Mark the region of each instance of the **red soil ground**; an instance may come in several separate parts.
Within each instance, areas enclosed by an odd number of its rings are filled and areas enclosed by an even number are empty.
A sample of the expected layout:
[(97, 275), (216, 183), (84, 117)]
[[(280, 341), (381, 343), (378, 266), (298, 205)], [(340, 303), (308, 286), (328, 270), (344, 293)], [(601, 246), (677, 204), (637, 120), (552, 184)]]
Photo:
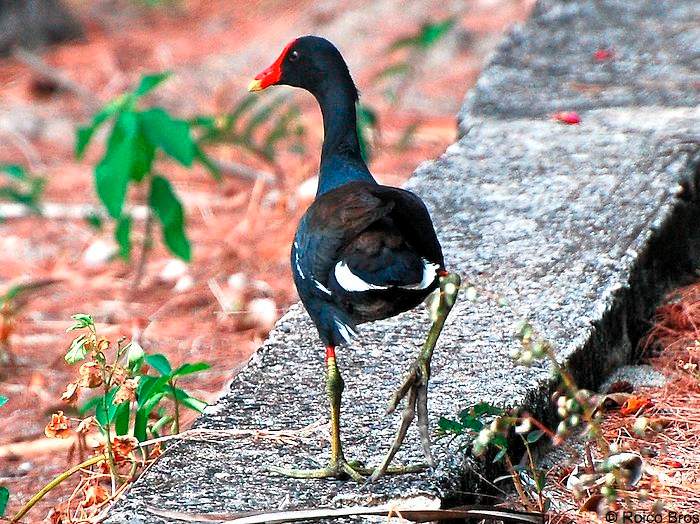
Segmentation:
[[(465, 94), (503, 31), (512, 23), (526, 18), (533, 0), (476, 0), (465, 2), (453, 35), (418, 64), (397, 106), (387, 102), (372, 76), (398, 58), (385, 50), (395, 38), (415, 32), (423, 20), (438, 20), (450, 14), (439, 0), (406, 8), (403, 2), (380, 1), (276, 2), (183, 1), (151, 10), (134, 1), (69, 2), (86, 27), (86, 41), (59, 46), (41, 55), (45, 62), (85, 89), (87, 97), (64, 91), (47, 94), (37, 88), (41, 77), (35, 70), (13, 58), (0, 61), (0, 162), (22, 163), (47, 179), (45, 202), (96, 204), (91, 171), (103, 147), (96, 144), (82, 163), (72, 157), (74, 128), (88, 120), (95, 103), (104, 103), (135, 83), (141, 73), (169, 69), (176, 74), (152, 98), (182, 116), (224, 111), (243, 96), (247, 80), (274, 59), (284, 43), (297, 34), (316, 32), (335, 40), (347, 56), (365, 101), (378, 109), (381, 133), (371, 167), (383, 183), (401, 184), (421, 161), (438, 156), (455, 138), (455, 116)], [(0, 410), (0, 483), (11, 490), (10, 511), (17, 509), (43, 484), (75, 462), (62, 442), (42, 440), (43, 430), (52, 412), (68, 409), (59, 397), (76, 372), (62, 360), (71, 338), (65, 331), (71, 314), (82, 312), (95, 315), (101, 334), (115, 341), (120, 336), (132, 336), (134, 325), (145, 325), (140, 340), (148, 352), (164, 352), (175, 364), (203, 360), (212, 364), (211, 370), (186, 383), (188, 391), (212, 403), (265, 336), (270, 323), (246, 313), (251, 298), (272, 298), (278, 315), (296, 299), (288, 266), (289, 245), (297, 221), (309, 201), (296, 192), (300, 184), (316, 174), (322, 130), (318, 111), (309, 95), (295, 92), (294, 98), (305, 110), (307, 156), (282, 155), (283, 178), (279, 183), (255, 186), (229, 177), (217, 185), (202, 169), (187, 171), (169, 164), (161, 166), (184, 199), (194, 258), (188, 270), (194, 284), (182, 293), (158, 276), (170, 258), (159, 242), (149, 258), (140, 289), (131, 291), (135, 265), (113, 260), (90, 268), (82, 255), (98, 238), (111, 243), (111, 227), (99, 233), (82, 220), (50, 220), (34, 216), (0, 222), (0, 289), (20, 280), (61, 279), (57, 284), (32, 294), (29, 303), (18, 315), (10, 343), (20, 365), (6, 369), (0, 380), (0, 393), (11, 400)], [(234, 314), (224, 315), (208, 284), (213, 278), (225, 291), (228, 277), (241, 273), (245, 282), (239, 294), (240, 309)], [(70, 482), (53, 492), (28, 515), (26, 522), (40, 521), (52, 505), (71, 493)], [(211, 152), (217, 157), (265, 167), (232, 147), (222, 146)], [(412, 123), (418, 126), (407, 148), (393, 146)]]

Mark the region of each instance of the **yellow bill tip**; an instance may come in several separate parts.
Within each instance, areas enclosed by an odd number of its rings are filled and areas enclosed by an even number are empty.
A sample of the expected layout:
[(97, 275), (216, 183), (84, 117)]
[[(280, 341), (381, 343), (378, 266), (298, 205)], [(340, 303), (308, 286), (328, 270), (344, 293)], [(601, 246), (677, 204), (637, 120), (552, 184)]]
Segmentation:
[(249, 92), (254, 92), (263, 90), (260, 80), (253, 80), (249, 83), (247, 88)]

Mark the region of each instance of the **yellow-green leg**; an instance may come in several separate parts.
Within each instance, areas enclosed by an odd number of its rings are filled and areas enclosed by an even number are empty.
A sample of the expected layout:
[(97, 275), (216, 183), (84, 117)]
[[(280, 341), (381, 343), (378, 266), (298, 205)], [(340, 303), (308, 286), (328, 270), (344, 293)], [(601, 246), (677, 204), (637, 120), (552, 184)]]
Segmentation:
[(320, 478), (350, 478), (359, 482), (365, 481), (363, 475), (369, 475), (372, 471), (347, 462), (344, 458), (340, 436), (340, 411), (342, 394), (344, 387), (344, 382), (337, 365), (334, 346), (329, 346), (326, 350), (326, 389), (330, 405), (331, 454), (329, 465), (324, 468), (303, 470), (274, 467), (269, 467), (273, 471), (290, 477), (307, 479)]
[(417, 415), (417, 424), (425, 457), (430, 466), (434, 466), (435, 462), (430, 449), (430, 435), (428, 423), (427, 390), (430, 374), (430, 367), (432, 355), (446, 319), (456, 300), (461, 282), (459, 275), (445, 272), (440, 278), (440, 290), (439, 297), (431, 311), (433, 322), (425, 342), (419, 356), (410, 369), (408, 374), (390, 400), (387, 413), (393, 412), (401, 400), (406, 397), (406, 406), (403, 411), (401, 423), (391, 447), (380, 466), (373, 473), (367, 482), (373, 482), (384, 474), (389, 472), (389, 465), (400, 448), (405, 438), (408, 428)]
[[(292, 469), (273, 466), (269, 467), (271, 471), (294, 478), (308, 479), (335, 478), (343, 479), (350, 478), (358, 482), (364, 482), (366, 476), (370, 475), (374, 469), (363, 467), (359, 462), (348, 462), (344, 457), (340, 435), (340, 412), (342, 393), (345, 386), (337, 365), (334, 347), (330, 346), (326, 350), (326, 389), (330, 405), (331, 456), (327, 467), (315, 469)], [(405, 468), (390, 468), (386, 473), (405, 473), (409, 471)], [(409, 468), (414, 472), (422, 470), (425, 466)]]

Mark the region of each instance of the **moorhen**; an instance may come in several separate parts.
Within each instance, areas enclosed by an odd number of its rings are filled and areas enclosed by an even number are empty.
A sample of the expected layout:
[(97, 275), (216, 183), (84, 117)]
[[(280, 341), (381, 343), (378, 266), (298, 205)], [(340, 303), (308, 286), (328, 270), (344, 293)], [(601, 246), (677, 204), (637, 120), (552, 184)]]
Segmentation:
[[(270, 468), (277, 472), (297, 478), (351, 478), (360, 482), (369, 474), (372, 482), (383, 474), (416, 471), (416, 467), (388, 468), (389, 464), (403, 442), (408, 428), (416, 415), (423, 449), (428, 463), (433, 466), (428, 425), (427, 394), (431, 356), (446, 317), (455, 301), (460, 283), (459, 276), (446, 271), (442, 252), (429, 213), (420, 198), (408, 191), (378, 184), (369, 171), (361, 155), (356, 126), (356, 107), (358, 93), (343, 57), (333, 44), (319, 36), (304, 36), (291, 41), (272, 65), (256, 76), (249, 86), (249, 91), (259, 91), (273, 85), (289, 85), (307, 90), (317, 99), (322, 112), (324, 132), (318, 187), (315, 200), (301, 219), (292, 245), (291, 260), (294, 281), (301, 299), (326, 347), (327, 391), (330, 400), (331, 456), (328, 467), (311, 470)], [(389, 403), (390, 413), (405, 396), (407, 401), (396, 437), (382, 464), (372, 471), (344, 459), (340, 436), (340, 404), (344, 384), (337, 365), (335, 348), (355, 337), (357, 324), (391, 317), (415, 307), (439, 287), (440, 291), (432, 309), (433, 323), (422, 351)]]

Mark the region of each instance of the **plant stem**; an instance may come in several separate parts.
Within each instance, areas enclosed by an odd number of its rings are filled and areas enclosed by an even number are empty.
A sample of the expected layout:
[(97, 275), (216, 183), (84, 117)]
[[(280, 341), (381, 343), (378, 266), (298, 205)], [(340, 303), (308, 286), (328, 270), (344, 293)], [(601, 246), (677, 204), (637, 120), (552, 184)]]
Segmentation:
[(540, 472), (536, 466), (535, 463), (530, 446), (526, 438), (523, 437), (522, 439), (525, 446), (528, 457), (530, 471), (531, 475), (535, 482), (537, 488), (539, 512), (544, 512), (545, 510), (543, 496), (543, 489), (540, 489), (538, 479)]
[(530, 503), (528, 498), (525, 492), (518, 474), (515, 470), (511, 460), (509, 456), (505, 454), (504, 458), (506, 462), (508, 469), (513, 481), (514, 486), (525, 509), (529, 509)]
[(170, 385), (172, 389), (174, 404), (175, 402), (174, 413), (174, 418), (173, 433), (177, 435), (180, 431), (179, 408), (179, 402), (177, 398), (174, 382), (171, 382)]
[(114, 460), (111, 437), (109, 415), (108, 417), (109, 409), (107, 401), (107, 397), (111, 387), (111, 383), (114, 371), (116, 366), (112, 366), (112, 370), (107, 377), (104, 362), (103, 366), (103, 375), (104, 393), (102, 399), (104, 413), (108, 420), (106, 422), (103, 429), (105, 434), (106, 446), (107, 453), (106, 453), (112, 479), (112, 486), (114, 489), (115, 482), (119, 484), (121, 480), (118, 473)]
[(9, 522), (17, 522), (37, 503), (49, 492), (62, 482), (75, 473), (86, 467), (93, 465), (105, 460), (107, 458), (106, 454), (102, 454), (90, 458), (58, 475), (31, 498), (12, 518)]
[(130, 291), (135, 292), (139, 287), (143, 276), (148, 255), (153, 243), (152, 233), (154, 217), (150, 208), (147, 208), (146, 218), (144, 228), (144, 234), (141, 247), (141, 251), (134, 278)]

